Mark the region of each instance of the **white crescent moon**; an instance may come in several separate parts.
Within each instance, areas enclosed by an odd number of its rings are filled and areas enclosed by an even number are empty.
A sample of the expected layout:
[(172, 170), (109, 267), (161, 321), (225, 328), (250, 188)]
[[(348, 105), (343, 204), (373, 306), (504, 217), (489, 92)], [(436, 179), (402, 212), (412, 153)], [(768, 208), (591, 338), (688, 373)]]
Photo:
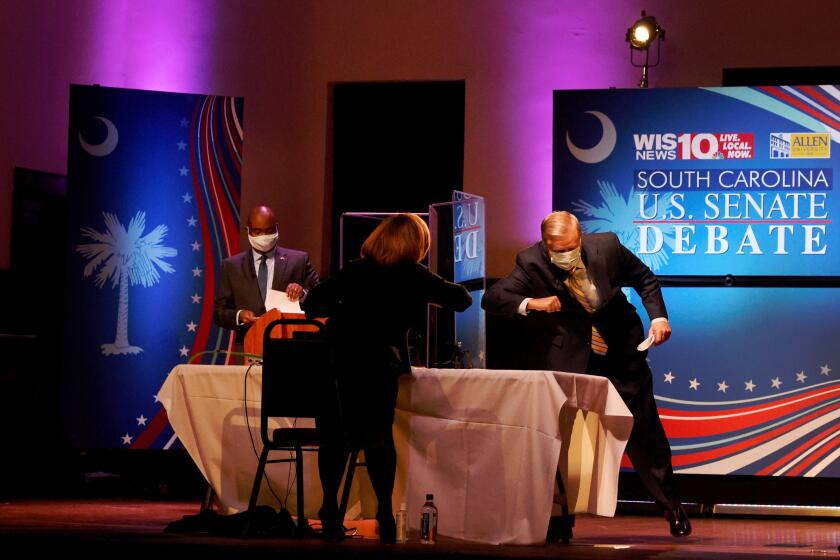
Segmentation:
[(567, 147), (575, 158), (583, 162), (591, 164), (598, 163), (607, 158), (612, 152), (616, 144), (617, 135), (615, 127), (612, 121), (604, 114), (598, 111), (586, 111), (585, 113), (594, 115), (600, 122), (603, 130), (602, 139), (594, 146), (588, 149), (582, 149), (573, 144), (567, 130), (566, 141)]
[(94, 117), (103, 122), (107, 129), (107, 134), (105, 139), (101, 144), (92, 145), (86, 142), (83, 138), (81, 132), (78, 133), (80, 144), (84, 150), (91, 155), (98, 157), (103, 157), (108, 155), (113, 152), (117, 145), (119, 140), (118, 130), (112, 122), (106, 118), (99, 116)]

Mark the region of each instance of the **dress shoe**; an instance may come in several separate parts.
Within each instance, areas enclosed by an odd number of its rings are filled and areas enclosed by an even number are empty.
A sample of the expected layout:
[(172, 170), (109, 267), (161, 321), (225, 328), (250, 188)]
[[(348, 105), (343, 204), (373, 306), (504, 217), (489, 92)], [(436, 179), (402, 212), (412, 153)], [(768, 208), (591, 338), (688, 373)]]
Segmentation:
[(321, 539), (327, 542), (334, 543), (340, 542), (346, 538), (345, 528), (341, 525), (334, 525), (324, 525), (321, 531), (320, 536)]
[(377, 519), (379, 527), (379, 533), (380, 543), (385, 544), (392, 544), (396, 543), (396, 525), (395, 520), (392, 514), (387, 514), (389, 515), (381, 516), (377, 515)]
[(319, 518), (322, 524), (322, 528), (319, 537), (326, 542), (340, 542), (346, 538), (346, 530), (338, 517), (337, 513), (326, 509), (322, 507), (319, 511)]
[(673, 537), (681, 537), (690, 535), (692, 531), (692, 527), (688, 517), (682, 506), (678, 506), (676, 509), (670, 510), (665, 510), (664, 515), (669, 524), (670, 532)]
[(566, 515), (564, 516), (554, 516), (550, 517), (546, 539), (546, 542), (550, 544), (562, 541), (565, 545), (568, 543), (572, 536), (572, 529), (574, 525), (574, 515)]

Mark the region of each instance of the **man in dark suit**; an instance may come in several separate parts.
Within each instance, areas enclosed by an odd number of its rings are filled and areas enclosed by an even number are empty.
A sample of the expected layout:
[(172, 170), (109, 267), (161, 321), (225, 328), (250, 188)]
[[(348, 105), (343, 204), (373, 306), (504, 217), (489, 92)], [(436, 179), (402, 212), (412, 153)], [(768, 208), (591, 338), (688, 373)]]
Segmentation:
[(626, 451), (642, 481), (668, 520), (672, 536), (690, 535), (691, 525), (674, 490), (670, 447), (658, 415), (652, 388), (652, 374), (646, 362), (647, 351), (636, 349), (645, 338), (641, 319), (622, 291), (623, 286), (632, 287), (639, 295), (651, 320), (649, 334), (654, 344), (662, 344), (670, 337), (671, 331), (659, 282), (649, 268), (621, 244), (614, 233), (581, 235), (578, 219), (568, 212), (553, 212), (542, 221), (542, 241), (518, 253), (514, 270), (486, 291), (481, 306), (489, 312), (508, 317), (521, 317), (527, 332), (521, 367), (602, 375), (611, 380), (633, 415), (634, 424)]
[(307, 253), (277, 246), (279, 231), (277, 220), (272, 209), (266, 206), (259, 206), (252, 209), (249, 215), (247, 226), (250, 249), (223, 260), (214, 311), (214, 320), (220, 327), (238, 330), (240, 340), (245, 331), (266, 311), (265, 304), (269, 289), (285, 291), (290, 300), (297, 301), (311, 288), (318, 284), (318, 276), (311, 264)]

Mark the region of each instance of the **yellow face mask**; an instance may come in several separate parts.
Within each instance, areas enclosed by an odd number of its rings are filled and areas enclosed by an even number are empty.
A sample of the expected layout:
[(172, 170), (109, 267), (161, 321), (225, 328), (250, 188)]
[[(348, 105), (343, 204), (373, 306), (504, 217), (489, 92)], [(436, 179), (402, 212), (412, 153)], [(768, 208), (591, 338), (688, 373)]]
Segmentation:
[(567, 251), (557, 252), (549, 250), (548, 251), (551, 262), (557, 267), (567, 271), (570, 271), (581, 266), (581, 250), (579, 245), (577, 248)]

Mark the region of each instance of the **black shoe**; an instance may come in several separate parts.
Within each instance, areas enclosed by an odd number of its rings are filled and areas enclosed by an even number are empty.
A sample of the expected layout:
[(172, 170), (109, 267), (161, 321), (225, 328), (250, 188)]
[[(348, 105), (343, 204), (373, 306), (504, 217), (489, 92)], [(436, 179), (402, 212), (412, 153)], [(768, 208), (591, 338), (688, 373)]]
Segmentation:
[(335, 543), (342, 541), (346, 538), (345, 528), (341, 524), (337, 525), (324, 525), (320, 534), (320, 538), (326, 542)]
[(562, 541), (564, 544), (568, 544), (573, 535), (572, 529), (574, 525), (574, 515), (566, 515), (562, 516), (554, 516), (550, 517), (548, 529), (546, 538), (546, 542), (550, 544)]
[(678, 506), (675, 510), (665, 510), (664, 515), (669, 524), (670, 532), (673, 537), (682, 537), (690, 535), (692, 531), (691, 523), (687, 515), (682, 506)]
[(322, 507), (319, 511), (319, 516), (322, 526), (320, 537), (324, 541), (333, 543), (343, 541), (346, 537), (346, 530), (336, 512), (329, 511)]
[(386, 516), (377, 516), (377, 520), (379, 525), (379, 533), (380, 543), (387, 544), (392, 544), (396, 543), (396, 524), (393, 515), (390, 514)]

